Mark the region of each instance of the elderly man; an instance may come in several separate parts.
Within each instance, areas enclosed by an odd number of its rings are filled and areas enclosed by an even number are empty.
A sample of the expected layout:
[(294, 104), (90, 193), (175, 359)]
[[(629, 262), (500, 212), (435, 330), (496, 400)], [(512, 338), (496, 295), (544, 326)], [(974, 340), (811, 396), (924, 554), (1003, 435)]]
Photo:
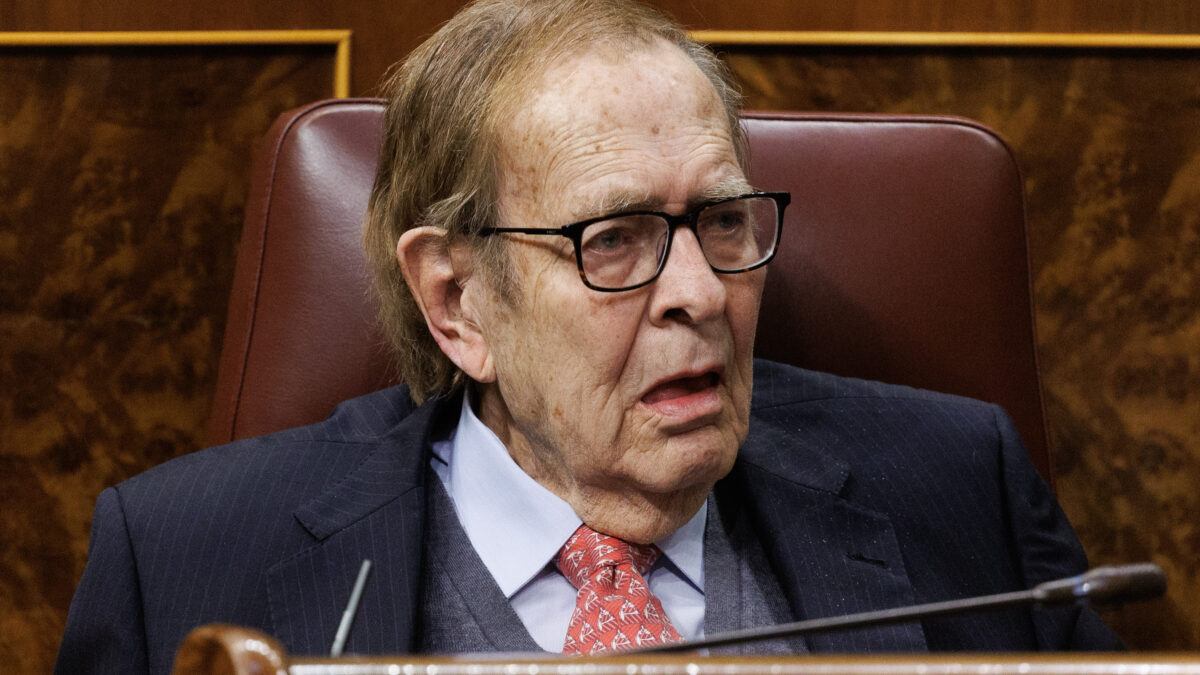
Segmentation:
[[(1083, 569), (1083, 554), (1002, 411), (983, 403), (753, 362), (752, 350), (760, 298), (789, 197), (746, 182), (735, 97), (715, 59), (655, 12), (620, 0), (492, 0), (466, 8), (409, 57), (390, 79), (384, 148), (368, 214), (367, 241), (385, 326), (396, 345), (408, 384), (343, 404), (325, 423), (185, 456), (106, 491), (98, 502), (88, 566), (73, 605), (58, 664), (62, 671), (164, 672), (187, 630), (217, 620), (258, 627), (300, 654), (326, 652), (362, 559), (375, 561), (347, 647), (351, 652), (606, 651), (806, 618), (1022, 588)], [(1017, 610), (757, 645), (750, 651), (1112, 648), (1120, 644), (1089, 609)]]

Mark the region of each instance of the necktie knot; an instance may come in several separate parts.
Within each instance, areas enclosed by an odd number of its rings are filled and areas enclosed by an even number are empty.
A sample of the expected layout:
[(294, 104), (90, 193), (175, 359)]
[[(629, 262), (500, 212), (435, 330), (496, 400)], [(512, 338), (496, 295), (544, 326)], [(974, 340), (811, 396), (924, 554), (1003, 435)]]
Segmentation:
[(655, 546), (633, 544), (595, 531), (582, 524), (561, 549), (555, 560), (557, 566), (578, 591), (576, 607), (568, 627), (563, 653), (595, 654), (609, 651), (679, 641), (679, 635), (664, 612), (660, 600), (649, 591), (645, 578), (660, 552)]
[(590, 581), (603, 583), (609, 578), (614, 584), (618, 573), (621, 569), (631, 569), (644, 578), (660, 554), (658, 549), (652, 545), (633, 544), (596, 531), (582, 524), (568, 539), (556, 557), (556, 564), (565, 577), (578, 589)]

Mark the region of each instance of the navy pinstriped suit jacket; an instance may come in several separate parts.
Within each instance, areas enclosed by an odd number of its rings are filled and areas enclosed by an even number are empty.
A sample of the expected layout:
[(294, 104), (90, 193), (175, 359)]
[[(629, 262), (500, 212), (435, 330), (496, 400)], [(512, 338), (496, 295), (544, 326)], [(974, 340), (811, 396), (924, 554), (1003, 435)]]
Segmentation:
[[(257, 628), (277, 637), (294, 654), (326, 654), (362, 559), (375, 562), (346, 653), (401, 653), (412, 651), (417, 624), (429, 435), (438, 424), (453, 424), (458, 406), (435, 401), (415, 409), (402, 387), (347, 401), (325, 422), (183, 456), (105, 491), (96, 505), (88, 564), (74, 599), (59, 656), (58, 672), (169, 672), (179, 641), (195, 626), (220, 620)], [(749, 509), (770, 562), (796, 618), (818, 617), (1013, 590), (1082, 571), (1087, 563), (1068, 522), (1032, 466), (1007, 416), (995, 406), (956, 397), (820, 374), (758, 361), (750, 433), (732, 473), (716, 486), (718, 500), (737, 499)], [(1115, 649), (1121, 644), (1090, 609), (996, 612), (810, 638), (815, 651)]]

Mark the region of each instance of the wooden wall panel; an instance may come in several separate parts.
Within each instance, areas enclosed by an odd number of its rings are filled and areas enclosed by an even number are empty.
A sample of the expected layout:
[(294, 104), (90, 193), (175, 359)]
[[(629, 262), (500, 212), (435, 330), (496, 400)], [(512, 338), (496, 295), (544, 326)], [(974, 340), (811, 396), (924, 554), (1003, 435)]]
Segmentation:
[[(46, 671), (84, 558), (91, 505), (102, 486), (197, 446), (206, 416), (250, 143), (277, 110), (321, 93), (275, 94), (259, 107), (233, 97), (207, 108), (203, 85), (192, 90), (193, 109), (166, 111), (147, 92), (180, 84), (137, 81), (96, 70), (120, 116), (54, 128), (64, 109), (95, 113), (74, 100), (37, 98), (64, 70), (0, 57), (0, 204), (0, 314), (0, 417), (0, 537), (5, 543), (0, 559), (0, 661), (19, 670)], [(1050, 217), (1033, 232), (1039, 317), (1062, 499), (1094, 558), (1105, 561), (1148, 554), (1168, 561), (1191, 597), (1114, 617), (1137, 647), (1198, 648), (1193, 561), (1200, 558), (1200, 543), (1193, 524), (1200, 463), (1195, 447), (1196, 355), (1194, 252), (1197, 172), (1189, 126), (1154, 129), (1155, 110), (1089, 115), (1092, 98), (1129, 83), (1084, 64), (1049, 68), (1046, 82), (1021, 80), (1000, 61), (976, 61), (972, 72), (933, 54), (915, 70), (892, 68), (896, 82), (882, 81), (862, 59), (822, 63), (795, 84), (807, 97), (786, 104), (815, 109), (845, 108), (961, 112), (992, 122), (1012, 139), (1031, 174), (1030, 197)], [(1184, 0), (921, 0), (651, 0), (694, 29), (1200, 33), (1200, 3)], [(381, 75), (464, 2), (211, 0), (204, 3), (165, 3), (148, 0), (0, 0), (0, 31), (275, 29), (352, 29), (353, 94), (370, 95)], [(105, 153), (106, 144), (136, 148), (149, 162), (139, 173)], [(1143, 89), (1146, 100), (1169, 106), (1200, 100), (1194, 83), (1184, 80), (1174, 100)], [(1130, 200), (1124, 186), (1146, 179), (1171, 184), (1165, 193)], [(782, 82), (797, 72), (783, 63), (767, 66), (766, 81)], [(1072, 116), (1052, 106), (1056, 91), (1079, 101)], [(211, 147), (200, 129), (237, 143)], [(972, 80), (1013, 83), (972, 90)], [(1038, 107), (1021, 107), (1030, 85)], [(182, 194), (164, 184), (182, 176)], [(86, 186), (103, 198), (80, 198)], [(147, 120), (156, 131), (132, 129)]]
[(141, 47), (109, 48), (0, 48), (0, 355), (0, 540), (4, 541), (0, 564), (0, 649), (5, 671), (49, 672), (74, 585), (85, 561), (92, 504), (101, 490), (162, 461), (197, 448), (210, 404), (249, 172), (248, 156), (258, 137), (281, 111), (332, 93), (333, 47)]

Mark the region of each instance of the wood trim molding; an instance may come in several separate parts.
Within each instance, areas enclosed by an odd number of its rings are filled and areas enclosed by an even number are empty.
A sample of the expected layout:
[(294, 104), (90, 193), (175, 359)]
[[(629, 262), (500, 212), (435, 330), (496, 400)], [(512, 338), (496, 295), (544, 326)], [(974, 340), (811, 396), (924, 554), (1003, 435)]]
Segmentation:
[(814, 45), (914, 47), (926, 46), (947, 47), (1028, 47), (1057, 48), (1186, 49), (1200, 48), (1200, 34), (1090, 33), (932, 32), (745, 31), (728, 30), (699, 30), (688, 33), (692, 39), (701, 43), (749, 46), (795, 46)]
[(243, 30), (183, 31), (101, 31), (57, 32), (0, 32), (0, 47), (146, 46), (261, 45), (265, 44), (330, 45), (335, 47), (333, 82), (335, 98), (349, 97), (350, 83), (350, 50), (352, 31), (345, 29), (325, 30)]

